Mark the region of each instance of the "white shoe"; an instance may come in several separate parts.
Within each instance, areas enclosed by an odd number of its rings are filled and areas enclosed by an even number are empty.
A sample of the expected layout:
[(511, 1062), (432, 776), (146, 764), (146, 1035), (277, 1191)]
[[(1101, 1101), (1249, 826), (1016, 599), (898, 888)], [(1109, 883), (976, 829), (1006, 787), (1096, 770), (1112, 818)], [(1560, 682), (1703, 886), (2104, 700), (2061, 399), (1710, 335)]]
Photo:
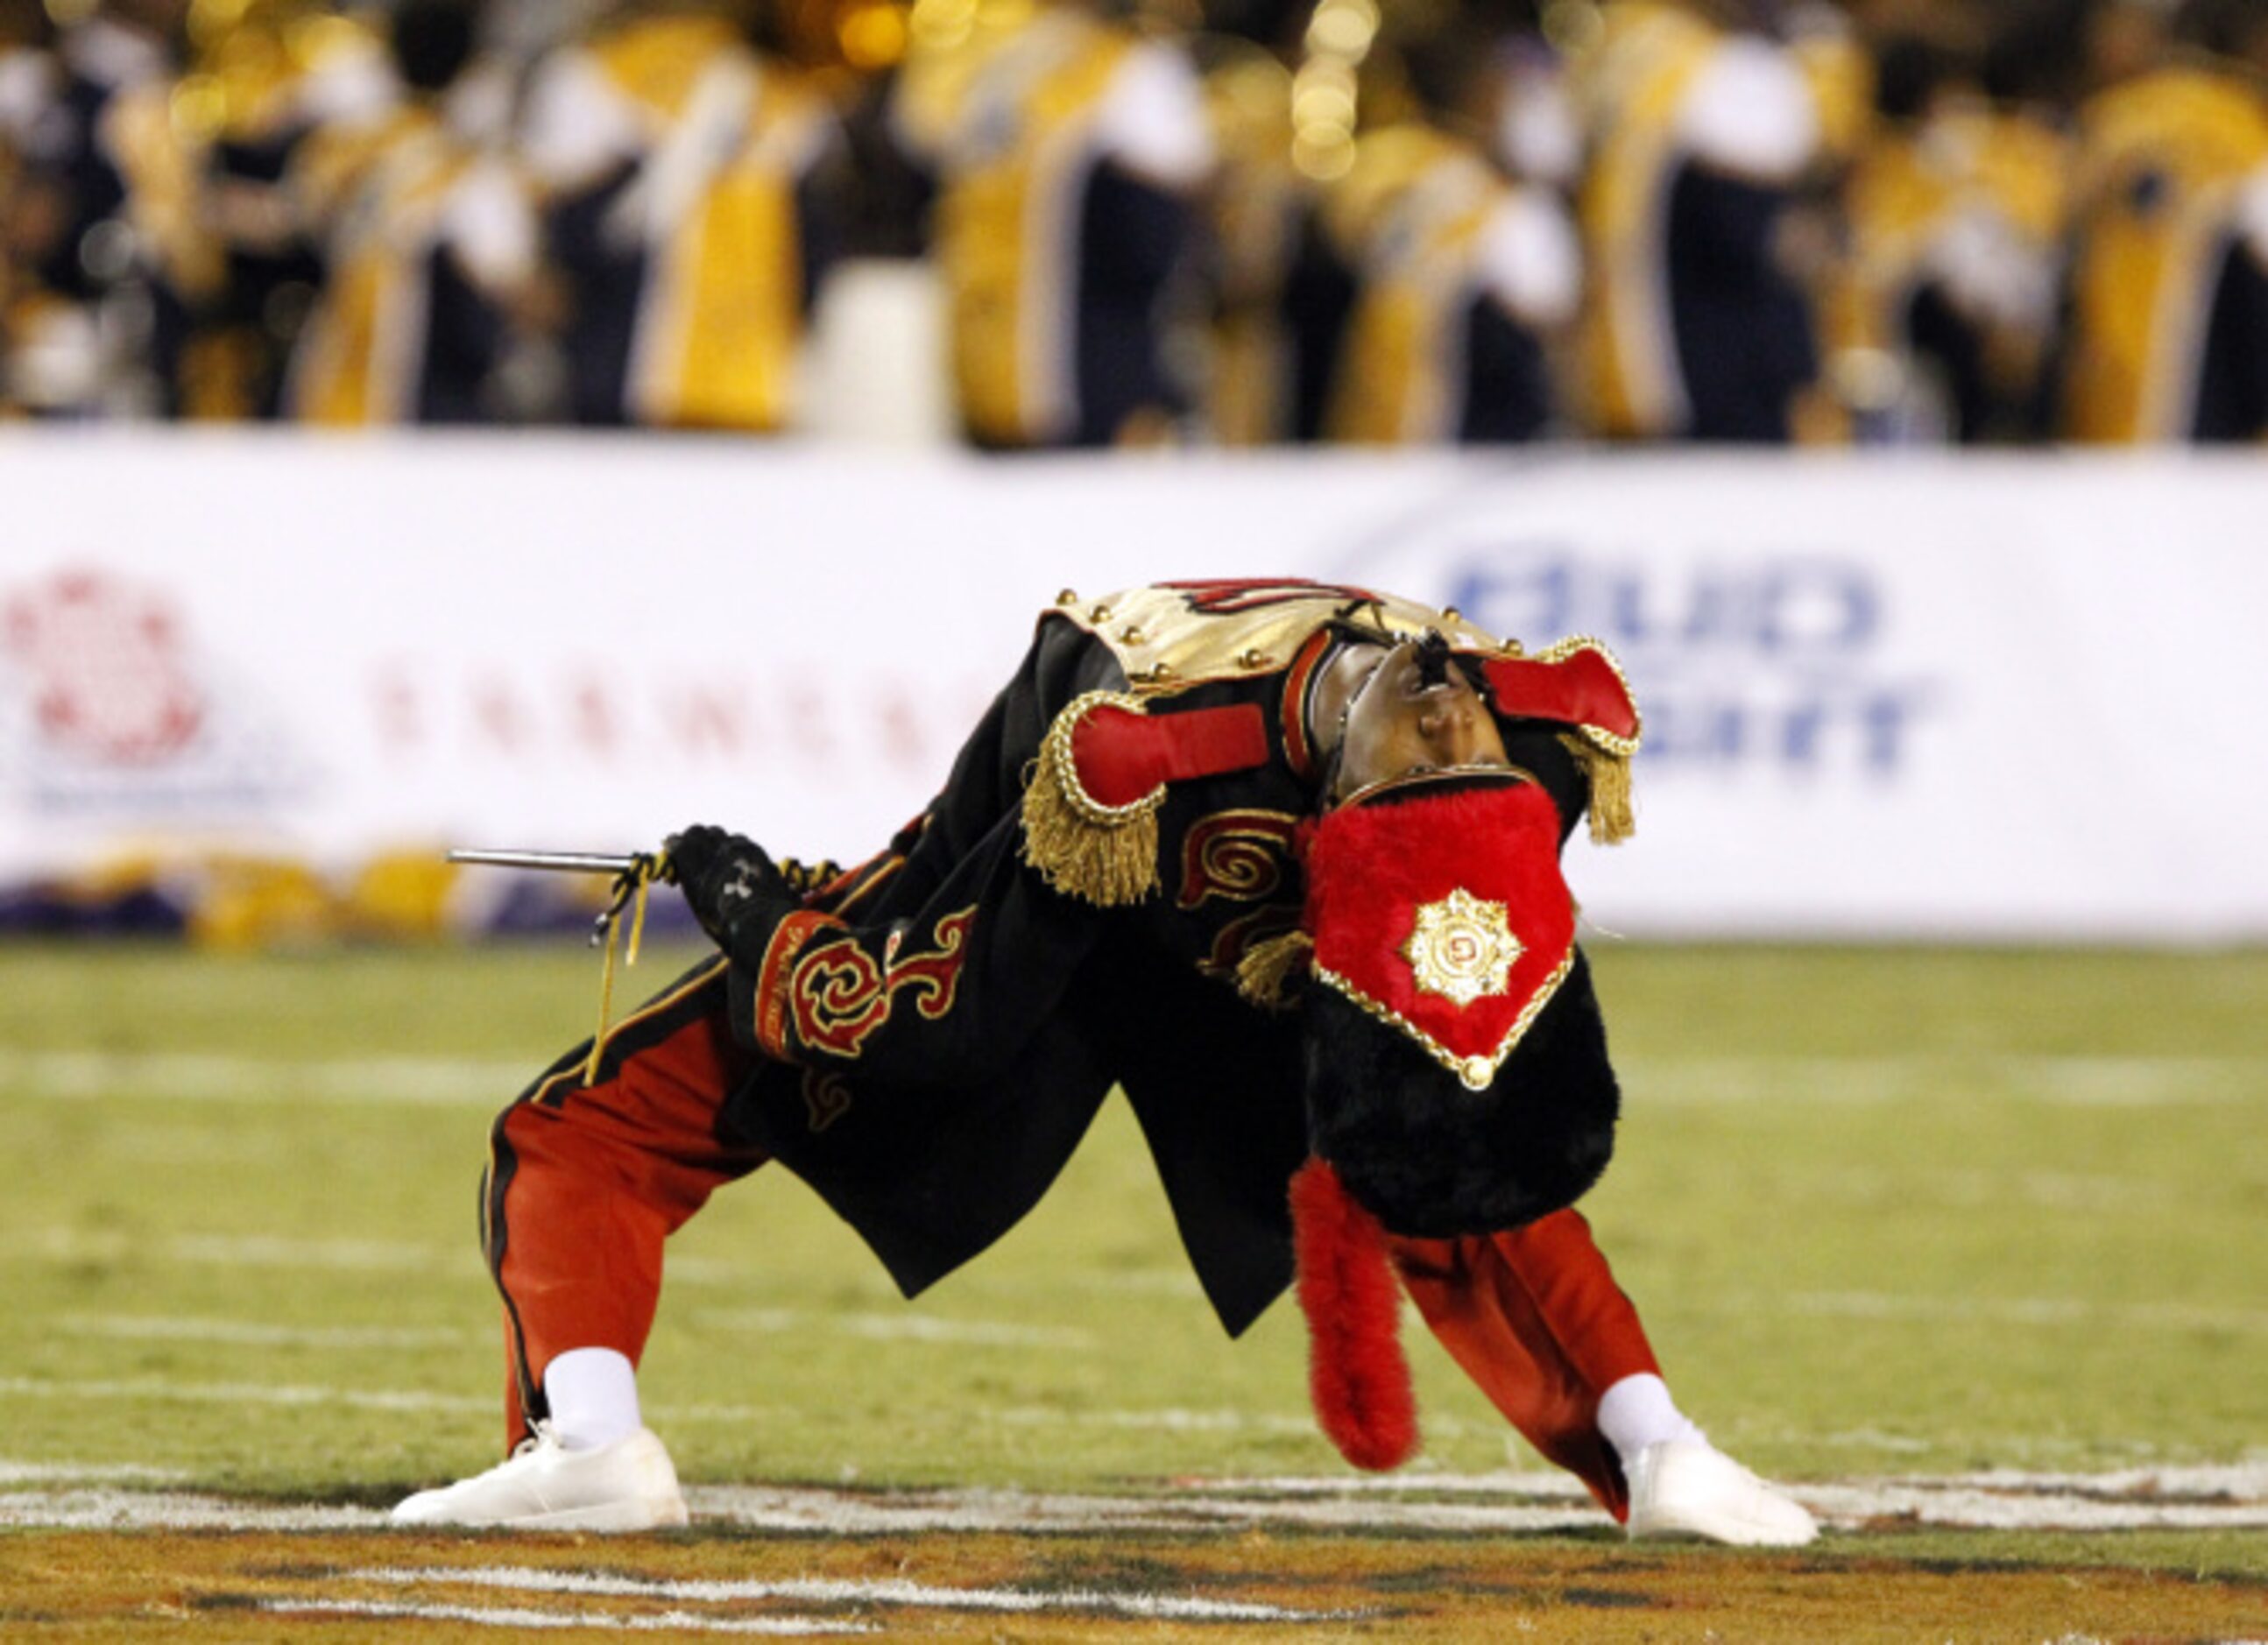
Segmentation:
[(396, 1525), (503, 1526), (526, 1530), (638, 1531), (687, 1524), (688, 1517), (671, 1459), (657, 1436), (644, 1428), (603, 1447), (577, 1450), (565, 1449), (548, 1423), (537, 1423), (535, 1435), (516, 1448), (511, 1458), (489, 1471), (451, 1486), (416, 1494), (394, 1508), (390, 1520)]
[(1704, 1441), (1674, 1439), (1646, 1447), (1629, 1476), (1631, 1500), (1626, 1528), (1630, 1539), (1694, 1538), (1739, 1546), (1798, 1546), (1813, 1541), (1818, 1528), (1811, 1514), (1800, 1504)]

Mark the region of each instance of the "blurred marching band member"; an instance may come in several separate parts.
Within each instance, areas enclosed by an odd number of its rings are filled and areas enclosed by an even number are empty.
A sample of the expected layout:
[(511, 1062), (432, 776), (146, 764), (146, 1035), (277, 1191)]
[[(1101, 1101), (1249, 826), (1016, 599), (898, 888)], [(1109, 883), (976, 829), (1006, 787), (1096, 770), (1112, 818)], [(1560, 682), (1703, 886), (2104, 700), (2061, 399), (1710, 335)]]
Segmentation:
[(1293, 162), (1292, 55), (1307, 4), (1296, 0), (1216, 0), (1206, 7), (1207, 31), (1195, 42), (1217, 162), (1203, 197), (1203, 268), (1209, 312), (1203, 420), (1211, 437), (1223, 444), (1245, 446), (1280, 441), (1291, 436), (1294, 368), (1293, 343), (1285, 325), (1285, 292), (1310, 202), (1308, 185)]
[(1976, 77), (1982, 62), (1964, 62), (1951, 45), (1908, 35), (1887, 41), (1881, 54), (1876, 98), (1881, 126), (1852, 165), (1844, 187), (1849, 249), (1830, 320), (1838, 388), (1859, 423), (1856, 437), (1977, 441), (2021, 435), (2035, 415), (2039, 371), (2052, 335), (2064, 207), (2065, 143), (2046, 122), (1992, 103)]
[(1519, 26), (1501, 35), (1495, 47), (1488, 147), (1496, 161), (1517, 181), (1550, 188), (1571, 201), (1580, 187), (1584, 155), (1582, 118), (1565, 56), (1544, 39), (1523, 5)]
[(1581, 253), (1565, 206), (1549, 187), (1513, 183), (1491, 162), (1483, 144), (1495, 114), (1490, 94), (1498, 89), (1489, 40), (1453, 29), (1405, 48), (1402, 58), (1422, 114), (1362, 135), (1350, 173), (1327, 192), (1322, 209), (1322, 242), (1346, 267), (1351, 298), (1333, 365), (1323, 430), (1329, 439), (1372, 444), (1523, 442), (1550, 431), (1561, 415), (1553, 354), (1575, 315), (1581, 291)]
[(1811, 81), (1793, 53), (1751, 23), (1749, 4), (1615, 0), (1602, 8), (1602, 38), (1577, 65), (1592, 149), (1579, 206), (1589, 289), (1582, 330), (1588, 426), (1609, 437), (1778, 443), (1791, 439), (1798, 397), (1816, 377), (1817, 352), (1811, 303), (1784, 244), (1784, 224), (1808, 172), (1823, 154), (1822, 111)]
[(373, 138), (401, 98), (383, 42), (366, 23), (312, 0), (253, 0), (225, 26), (199, 29), (191, 86), (212, 129), (205, 152), (202, 211), (225, 260), (223, 279), (201, 313), (185, 369), (188, 415), (213, 417), (273, 417), (282, 412), (286, 364), (326, 275), (318, 233), (290, 179), (297, 160), (313, 142), (335, 146)]
[(405, 0), (394, 13), (388, 39), (402, 99), (388, 120), (376, 130), (313, 145), (292, 180), (324, 225), (328, 279), (291, 361), (288, 402), (295, 418), (327, 425), (493, 421), (498, 410), (495, 376), (505, 358), (514, 318), (539, 308), (543, 290), (534, 211), (526, 186), (506, 160), (480, 141), (482, 82), (467, 74), (478, 42), (479, 9), (465, 0)]
[(2081, 442), (2251, 441), (2268, 432), (2268, 14), (2247, 0), (2194, 0), (2181, 17), (2174, 55), (2102, 90), (2081, 108), (2063, 408), (2065, 431)]
[(0, 418), (16, 413), (7, 367), (8, 322), (20, 277), (18, 246), (27, 240), (34, 226), (26, 215), (31, 209), (20, 184), (23, 165), (38, 142), (41, 122), (55, 106), (62, 75), (53, 50), (53, 26), (40, 0), (0, 0)]
[(217, 288), (223, 270), (197, 209), (199, 146), (173, 118), (172, 102), (180, 58), (183, 0), (107, 0), (90, 17), (62, 32), (50, 99), (40, 98), (35, 70), (20, 69), (24, 143), (10, 215), (11, 253), (20, 277), (7, 314), (9, 393), (17, 403), (38, 416), (150, 415), (179, 408), (180, 357), (193, 303)]
[(752, 45), (744, 30), (761, 22), (733, 7), (685, 1), (629, 5), (585, 43), (563, 48), (540, 64), (529, 92), (524, 153), (544, 195), (547, 254), (567, 283), (567, 315), (561, 336), (570, 378), (570, 415), (578, 423), (777, 431), (793, 421), (796, 372), (808, 313), (839, 239), (841, 135), (831, 107), (784, 63)]
[(1053, 0), (1003, 38), (953, 42), (935, 62), (909, 62), (895, 114), (901, 141), (936, 181), (932, 241), (947, 293), (951, 381), (964, 430), (977, 445), (1005, 449), (1153, 443), (1171, 437), (1192, 396), (1167, 359), (1168, 302), (1186, 266), (1197, 193), (1215, 163), (1202, 91), (1186, 54), (1103, 19), (1079, 0)]

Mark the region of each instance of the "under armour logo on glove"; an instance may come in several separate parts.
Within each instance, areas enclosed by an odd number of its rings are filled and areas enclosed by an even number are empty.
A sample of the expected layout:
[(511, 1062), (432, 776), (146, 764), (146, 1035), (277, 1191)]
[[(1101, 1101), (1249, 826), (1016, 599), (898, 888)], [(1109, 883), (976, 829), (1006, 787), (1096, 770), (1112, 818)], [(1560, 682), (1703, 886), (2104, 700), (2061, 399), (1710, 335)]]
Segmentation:
[(745, 949), (759, 953), (777, 920), (799, 907), (800, 900), (762, 848), (746, 837), (711, 826), (697, 825), (670, 837), (666, 842), (669, 868), (702, 928), (722, 949), (737, 958)]

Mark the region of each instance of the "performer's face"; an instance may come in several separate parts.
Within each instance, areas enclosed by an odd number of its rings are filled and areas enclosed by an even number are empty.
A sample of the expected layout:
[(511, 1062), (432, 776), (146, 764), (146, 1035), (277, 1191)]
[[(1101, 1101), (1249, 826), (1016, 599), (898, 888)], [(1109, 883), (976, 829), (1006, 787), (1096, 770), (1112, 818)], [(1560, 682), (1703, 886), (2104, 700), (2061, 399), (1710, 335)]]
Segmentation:
[(1408, 640), (1386, 650), (1374, 671), (1357, 687), (1349, 701), (1331, 801), (1337, 801), (1372, 783), (1404, 775), (1462, 767), (1501, 768), (1510, 765), (1500, 733), (1487, 706), (1459, 668), (1450, 667), (1434, 681), (1427, 681), (1417, 642)]

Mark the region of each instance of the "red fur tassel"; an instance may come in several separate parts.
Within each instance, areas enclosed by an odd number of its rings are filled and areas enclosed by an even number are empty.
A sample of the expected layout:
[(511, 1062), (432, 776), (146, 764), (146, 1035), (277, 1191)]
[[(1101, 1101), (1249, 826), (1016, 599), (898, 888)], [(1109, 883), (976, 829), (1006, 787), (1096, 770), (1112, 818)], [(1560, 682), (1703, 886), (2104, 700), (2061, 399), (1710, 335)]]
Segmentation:
[(1310, 1392), (1322, 1428), (1350, 1463), (1365, 1470), (1387, 1471), (1406, 1461), (1418, 1448), (1418, 1432), (1411, 1377), (1398, 1337), (1399, 1288), (1376, 1220), (1347, 1193), (1330, 1164), (1312, 1158), (1291, 1181), (1299, 1300), (1310, 1328)]

